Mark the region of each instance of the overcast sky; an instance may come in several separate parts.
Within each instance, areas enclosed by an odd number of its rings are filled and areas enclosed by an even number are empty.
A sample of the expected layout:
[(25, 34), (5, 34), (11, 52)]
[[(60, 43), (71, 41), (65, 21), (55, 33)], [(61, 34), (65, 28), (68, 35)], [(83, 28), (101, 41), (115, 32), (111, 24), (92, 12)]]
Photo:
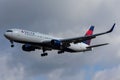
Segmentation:
[[(119, 73), (120, 75), (120, 51), (119, 47), (120, 43), (120, 38), (119, 34), (120, 30), (119, 26), (120, 24), (120, 9), (119, 11), (120, 5), (120, 0), (0, 0), (0, 37), (0, 46), (1, 44), (0, 51), (0, 79), (3, 80), (119, 80), (120, 78)], [(65, 52), (65, 54), (57, 55), (57, 51), (47, 52), (50, 54), (46, 57), (42, 57), (39, 55), (43, 52), (38, 50), (34, 52), (30, 52), (30, 53), (22, 51), (21, 46), (23, 45), (19, 44), (15, 44), (15, 48), (11, 48), (10, 45), (9, 40), (5, 39), (3, 35), (6, 30), (10, 28), (18, 28), (30, 30), (43, 33), (50, 34), (54, 36), (64, 37), (64, 38), (80, 36), (84, 35), (85, 31), (92, 25), (96, 26), (95, 28), (95, 32), (93, 33), (97, 33), (105, 31), (111, 28), (113, 24), (113, 23), (117, 23), (117, 24), (114, 31), (110, 34), (105, 35), (98, 37), (94, 40), (93, 39), (92, 44), (105, 43), (107, 42), (111, 44), (109, 45), (97, 48), (90, 52), (72, 54)]]

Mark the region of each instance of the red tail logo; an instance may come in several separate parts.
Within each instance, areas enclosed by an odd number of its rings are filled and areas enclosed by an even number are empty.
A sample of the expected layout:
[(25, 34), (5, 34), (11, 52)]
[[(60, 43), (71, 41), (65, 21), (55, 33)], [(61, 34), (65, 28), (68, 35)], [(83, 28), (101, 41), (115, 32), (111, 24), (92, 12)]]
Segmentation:
[[(91, 36), (92, 35), (94, 30), (94, 26), (91, 26), (89, 30), (86, 32), (85, 36)], [(84, 41), (84, 43), (90, 45), (91, 39), (89, 40)]]

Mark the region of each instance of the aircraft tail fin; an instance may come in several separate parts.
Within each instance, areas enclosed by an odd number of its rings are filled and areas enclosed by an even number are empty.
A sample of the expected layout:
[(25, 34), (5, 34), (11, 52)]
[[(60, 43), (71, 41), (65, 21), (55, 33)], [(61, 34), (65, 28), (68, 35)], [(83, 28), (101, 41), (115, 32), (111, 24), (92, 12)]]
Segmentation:
[[(95, 26), (91, 26), (87, 32), (86, 32), (85, 36), (89, 36), (93, 35), (94, 27)], [(84, 43), (88, 45), (90, 45), (91, 41), (91, 39), (89, 40), (87, 40), (82, 43)]]

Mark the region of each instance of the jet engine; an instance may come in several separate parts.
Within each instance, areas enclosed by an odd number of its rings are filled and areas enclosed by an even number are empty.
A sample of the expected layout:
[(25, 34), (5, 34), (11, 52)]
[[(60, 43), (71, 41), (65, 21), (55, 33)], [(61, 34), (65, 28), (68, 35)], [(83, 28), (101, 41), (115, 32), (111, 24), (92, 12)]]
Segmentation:
[(51, 40), (51, 43), (53, 46), (60, 47), (62, 46), (62, 42), (59, 40)]
[(26, 44), (22, 46), (22, 50), (25, 51), (35, 51), (35, 47), (33, 47), (33, 46), (29, 44)]

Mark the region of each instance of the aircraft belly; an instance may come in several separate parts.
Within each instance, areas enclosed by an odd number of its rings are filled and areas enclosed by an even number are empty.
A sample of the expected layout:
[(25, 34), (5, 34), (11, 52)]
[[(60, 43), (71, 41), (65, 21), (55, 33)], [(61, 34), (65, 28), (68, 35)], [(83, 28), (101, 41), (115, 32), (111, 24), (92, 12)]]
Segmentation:
[(68, 48), (77, 52), (83, 51), (86, 50), (86, 47), (89, 46), (83, 43), (79, 43), (77, 44), (71, 44), (70, 48), (69, 46)]

